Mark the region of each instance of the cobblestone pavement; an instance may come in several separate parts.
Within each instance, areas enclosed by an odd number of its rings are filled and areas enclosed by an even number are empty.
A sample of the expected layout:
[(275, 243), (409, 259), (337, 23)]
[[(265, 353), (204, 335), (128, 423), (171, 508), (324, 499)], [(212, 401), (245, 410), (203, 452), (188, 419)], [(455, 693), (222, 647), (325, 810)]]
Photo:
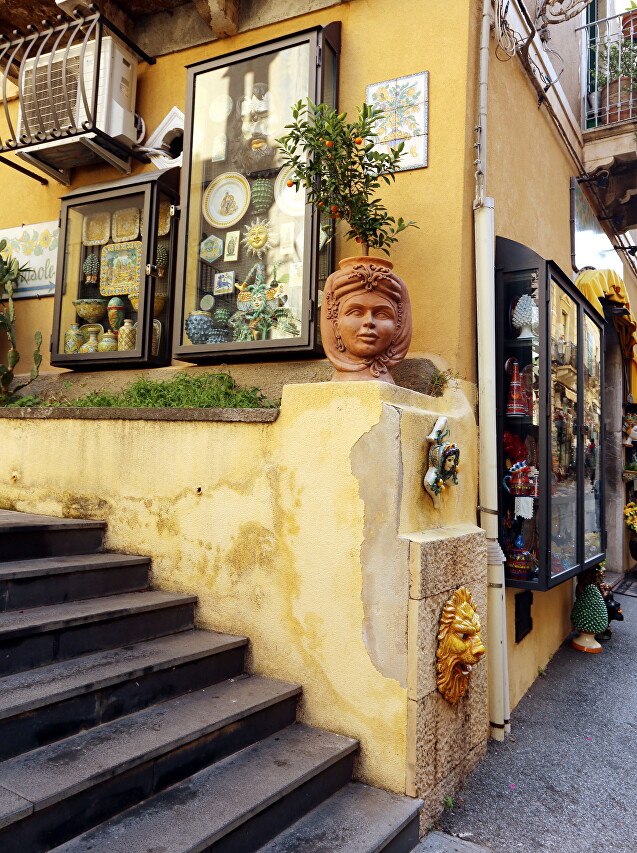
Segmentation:
[(444, 831), (499, 853), (637, 853), (637, 597), (617, 596), (625, 615), (625, 622), (612, 622), (613, 638), (604, 644), (602, 655), (581, 654), (565, 643), (556, 654), (543, 677), (539, 677), (513, 713), (511, 738), (502, 743), (490, 740), (487, 757), (466, 783), (460, 802), (440, 819)]

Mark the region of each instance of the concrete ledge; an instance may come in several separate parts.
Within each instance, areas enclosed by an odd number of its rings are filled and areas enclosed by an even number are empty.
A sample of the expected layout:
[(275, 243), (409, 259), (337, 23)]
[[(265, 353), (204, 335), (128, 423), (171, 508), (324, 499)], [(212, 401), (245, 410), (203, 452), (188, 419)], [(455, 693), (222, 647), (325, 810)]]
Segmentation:
[(150, 408), (86, 407), (35, 407), (33, 408), (0, 408), (0, 418), (25, 420), (32, 419), (113, 420), (170, 421), (208, 421), (258, 423), (273, 423), (279, 416), (279, 408)]

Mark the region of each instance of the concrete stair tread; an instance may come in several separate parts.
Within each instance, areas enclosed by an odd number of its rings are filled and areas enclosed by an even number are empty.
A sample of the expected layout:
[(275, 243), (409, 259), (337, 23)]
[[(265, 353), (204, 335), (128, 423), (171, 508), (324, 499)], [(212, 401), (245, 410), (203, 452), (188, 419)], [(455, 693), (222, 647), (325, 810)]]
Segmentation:
[(423, 802), (357, 783), (350, 783), (260, 849), (258, 853), (375, 853), (382, 850), (405, 826), (417, 816)]
[(30, 530), (41, 530), (86, 529), (106, 529), (106, 522), (94, 520), (60, 518), (0, 509), (0, 533), (26, 532)]
[(94, 853), (101, 850), (110, 853), (146, 853), (154, 849), (167, 853), (191, 853), (209, 848), (218, 840), (355, 750), (358, 744), (355, 740), (295, 723), (276, 735), (271, 736), (196, 774), (57, 848), (50, 853)]
[(13, 822), (29, 815), (33, 810), (33, 805), (27, 800), (11, 791), (0, 786), (0, 829)]
[(0, 581), (23, 579), (82, 571), (88, 571), (125, 566), (150, 564), (150, 558), (116, 553), (99, 552), (94, 554), (62, 556), (54, 556), (25, 560), (19, 560), (0, 563)]
[(68, 602), (60, 604), (31, 608), (20, 611), (8, 611), (0, 614), (0, 641), (7, 638), (38, 633), (95, 621), (105, 620), (112, 616), (122, 616), (172, 606), (176, 604), (196, 603), (196, 596), (158, 591), (143, 591)]
[[(55, 804), (68, 797), (187, 744), (202, 736), (249, 716), (260, 709), (270, 707), (283, 699), (301, 693), (298, 686), (259, 677), (239, 677), (162, 703), (0, 763), (0, 777), (3, 787), (33, 804), (34, 812)], [(0, 821), (8, 816), (0, 813)]]
[(228, 649), (246, 645), (248, 639), (214, 632), (197, 630), (184, 632), (109, 650), (17, 673), (0, 679), (0, 721), (89, 691), (101, 688), (163, 669), (167, 669), (192, 660), (205, 658)]

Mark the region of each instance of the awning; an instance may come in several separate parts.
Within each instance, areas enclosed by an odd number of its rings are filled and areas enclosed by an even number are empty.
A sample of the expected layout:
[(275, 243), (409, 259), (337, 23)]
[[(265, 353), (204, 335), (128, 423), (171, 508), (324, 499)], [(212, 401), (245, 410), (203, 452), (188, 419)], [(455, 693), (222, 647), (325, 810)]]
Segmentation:
[(586, 270), (579, 274), (575, 281), (575, 285), (602, 316), (604, 316), (604, 311), (600, 299), (605, 298), (627, 309), (629, 313), (621, 316), (613, 317), (613, 323), (618, 333), (623, 354), (625, 358), (634, 360), (634, 347), (637, 343), (637, 321), (633, 315), (623, 280), (614, 270), (606, 269), (597, 270)]

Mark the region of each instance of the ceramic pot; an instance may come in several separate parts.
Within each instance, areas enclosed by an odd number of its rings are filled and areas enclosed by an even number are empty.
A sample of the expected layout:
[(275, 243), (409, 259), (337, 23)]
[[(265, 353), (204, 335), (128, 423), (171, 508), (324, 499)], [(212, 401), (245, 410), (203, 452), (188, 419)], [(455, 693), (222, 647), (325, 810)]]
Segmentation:
[(622, 20), (622, 35), (624, 39), (631, 41), (637, 41), (637, 9), (632, 9), (622, 15), (621, 22)]
[(105, 316), (107, 312), (107, 300), (103, 298), (94, 298), (92, 299), (79, 299), (73, 301), (77, 315), (83, 319), (90, 323), (97, 322)]
[[(167, 300), (167, 296), (168, 295), (156, 292), (154, 296), (153, 311), (153, 316), (156, 317), (163, 311)], [(128, 298), (134, 310), (137, 314), (139, 302), (139, 294), (129, 294)]]
[(506, 557), (506, 564), (507, 572), (513, 577), (521, 579), (530, 579), (536, 567), (536, 562), (533, 554), (525, 548), (522, 536), (518, 536), (513, 545), (508, 551)]
[(530, 480), (530, 476), (531, 468), (524, 462), (517, 462), (509, 469), (509, 473), (503, 479), (503, 486), (509, 494), (516, 496), (532, 496), (534, 487)]
[(626, 120), (635, 117), (637, 110), (637, 91), (634, 80), (626, 75), (607, 83), (601, 90), (601, 124), (608, 124)]
[(185, 325), (185, 331), (188, 338), (193, 345), (199, 345), (207, 343), (214, 330), (214, 322), (210, 313), (205, 311), (195, 311), (190, 314), (187, 319)]
[(123, 325), (119, 330), (117, 344), (118, 351), (130, 351), (136, 349), (136, 341), (137, 331), (133, 326), (132, 320), (126, 319)]
[(117, 351), (118, 347), (117, 337), (115, 333), (111, 331), (106, 331), (98, 345), (98, 352), (106, 352)]
[(213, 328), (211, 333), (208, 338), (207, 343), (212, 344), (223, 343), (231, 340), (231, 334), (228, 329), (218, 328)]
[(117, 332), (123, 324), (125, 316), (125, 305), (123, 300), (119, 297), (115, 296), (108, 303), (107, 310), (109, 322), (113, 331)]
[(84, 337), (79, 330), (79, 324), (73, 323), (65, 333), (64, 338), (64, 352), (68, 354), (74, 354), (79, 352), (81, 347), (84, 343)]
[(99, 347), (98, 335), (97, 331), (90, 331), (88, 341), (81, 346), (79, 350), (80, 353), (85, 354), (96, 352), (98, 351)]

